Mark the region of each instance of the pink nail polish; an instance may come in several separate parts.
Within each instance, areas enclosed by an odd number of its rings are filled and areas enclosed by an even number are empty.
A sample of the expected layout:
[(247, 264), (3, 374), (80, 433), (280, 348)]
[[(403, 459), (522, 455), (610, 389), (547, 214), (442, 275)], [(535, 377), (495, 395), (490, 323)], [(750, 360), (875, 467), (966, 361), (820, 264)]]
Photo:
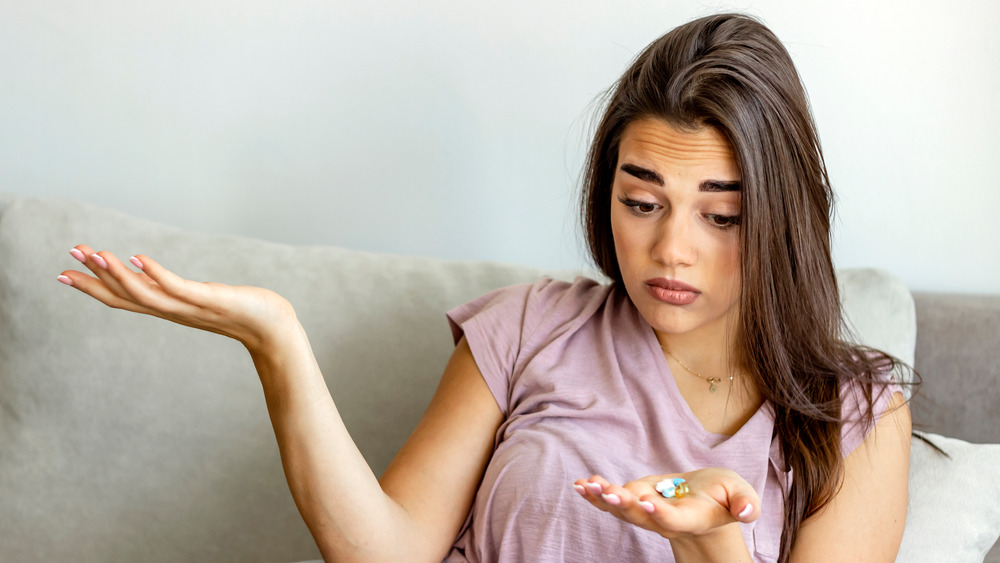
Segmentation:
[(64, 275), (61, 275), (57, 277), (58, 281), (69, 286), (73, 285), (72, 281), (69, 277)]
[(72, 256), (77, 260), (82, 263), (84, 263), (86, 259), (84, 254), (79, 250), (74, 248), (69, 251)]
[(586, 485), (590, 492), (596, 495), (603, 493), (603, 487), (598, 483), (587, 482)]
[(621, 503), (621, 499), (617, 495), (612, 493), (613, 494), (601, 494), (602, 498), (609, 504), (616, 506)]
[(581, 485), (574, 484), (573, 486), (576, 491), (582, 496), (586, 496), (586, 489)]
[(100, 267), (103, 269), (107, 269), (108, 265), (106, 261), (100, 255), (95, 253), (91, 255), (91, 259)]
[(143, 265), (141, 261), (137, 258), (137, 257), (133, 256), (128, 260), (136, 267), (141, 270), (142, 270), (144, 266)]
[(651, 502), (647, 501), (639, 501), (638, 503), (641, 508), (647, 513), (651, 514), (655, 512), (655, 506)]
[(739, 518), (745, 518), (749, 516), (753, 512), (753, 508), (752, 504), (748, 504), (738, 515)]

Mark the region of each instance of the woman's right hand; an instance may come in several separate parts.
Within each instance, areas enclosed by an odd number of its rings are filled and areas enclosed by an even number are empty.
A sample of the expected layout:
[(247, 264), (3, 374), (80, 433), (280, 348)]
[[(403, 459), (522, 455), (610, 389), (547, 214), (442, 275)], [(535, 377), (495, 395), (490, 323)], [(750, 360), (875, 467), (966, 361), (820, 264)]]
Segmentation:
[(65, 271), (58, 277), (60, 281), (77, 289), (110, 307), (156, 316), (179, 324), (228, 336), (242, 342), (252, 353), (258, 351), (272, 339), (281, 328), (297, 321), (293, 308), (287, 301), (275, 292), (262, 288), (190, 281), (182, 278), (164, 268), (148, 256), (138, 255), (129, 260), (140, 272), (134, 272), (108, 251), (96, 252), (86, 245), (79, 245), (70, 250), (71, 255), (86, 266), (96, 277), (74, 270)]
[[(705, 468), (686, 473), (649, 476), (618, 486), (598, 475), (575, 481), (574, 486), (580, 495), (597, 508), (609, 513), (622, 520), (657, 533), (671, 540), (708, 535), (721, 527), (734, 522), (753, 522), (760, 514), (760, 499), (753, 487), (734, 471), (723, 468)], [(665, 498), (655, 488), (659, 481), (679, 476), (689, 484), (690, 492), (681, 498)]]

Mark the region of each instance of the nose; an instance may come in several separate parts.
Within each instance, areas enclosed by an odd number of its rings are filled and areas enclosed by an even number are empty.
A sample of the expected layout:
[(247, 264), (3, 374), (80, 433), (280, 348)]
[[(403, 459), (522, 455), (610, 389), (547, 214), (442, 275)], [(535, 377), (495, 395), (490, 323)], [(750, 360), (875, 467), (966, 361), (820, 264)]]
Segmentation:
[(695, 264), (697, 252), (693, 239), (694, 234), (694, 226), (691, 221), (675, 211), (662, 217), (657, 233), (657, 238), (653, 243), (651, 250), (653, 259), (667, 267), (688, 266)]

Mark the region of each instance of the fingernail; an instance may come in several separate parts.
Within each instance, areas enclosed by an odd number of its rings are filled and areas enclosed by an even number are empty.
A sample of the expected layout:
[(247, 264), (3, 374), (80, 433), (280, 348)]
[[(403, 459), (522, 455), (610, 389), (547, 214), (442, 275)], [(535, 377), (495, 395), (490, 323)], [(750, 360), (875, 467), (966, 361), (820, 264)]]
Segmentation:
[(574, 484), (573, 486), (576, 491), (582, 496), (586, 496), (586, 489), (581, 485)]
[(613, 494), (601, 494), (602, 498), (609, 504), (617, 506), (621, 503), (621, 499), (617, 495), (612, 493)]
[(91, 259), (100, 267), (103, 269), (107, 269), (108, 265), (106, 261), (100, 255), (95, 253), (91, 255)]
[(142, 270), (144, 266), (143, 265), (141, 261), (140, 261), (137, 257), (133, 256), (128, 260), (139, 269)]
[(598, 483), (587, 482), (586, 486), (592, 494), (597, 495), (601, 494), (603, 491), (603, 487)]
[(752, 504), (748, 504), (738, 516), (740, 518), (745, 518), (749, 516), (753, 511), (753, 507)]
[(75, 248), (70, 250), (70, 253), (74, 258), (82, 263), (84, 263), (86, 259), (84, 254), (79, 250)]
[(655, 511), (655, 506), (651, 502), (647, 501), (639, 501), (638, 503), (641, 508), (648, 513), (651, 514)]
[(64, 275), (61, 275), (57, 277), (58, 281), (69, 286), (73, 285), (72, 281), (69, 277)]

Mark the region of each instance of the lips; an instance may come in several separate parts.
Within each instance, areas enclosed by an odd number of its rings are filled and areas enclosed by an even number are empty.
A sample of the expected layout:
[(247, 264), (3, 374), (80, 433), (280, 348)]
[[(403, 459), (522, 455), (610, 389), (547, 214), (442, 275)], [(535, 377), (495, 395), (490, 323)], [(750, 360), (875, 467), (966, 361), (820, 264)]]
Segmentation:
[(702, 293), (692, 286), (677, 280), (671, 280), (664, 278), (656, 278), (654, 279), (646, 280), (645, 284), (648, 291), (652, 297), (662, 302), (678, 306), (692, 304)]

